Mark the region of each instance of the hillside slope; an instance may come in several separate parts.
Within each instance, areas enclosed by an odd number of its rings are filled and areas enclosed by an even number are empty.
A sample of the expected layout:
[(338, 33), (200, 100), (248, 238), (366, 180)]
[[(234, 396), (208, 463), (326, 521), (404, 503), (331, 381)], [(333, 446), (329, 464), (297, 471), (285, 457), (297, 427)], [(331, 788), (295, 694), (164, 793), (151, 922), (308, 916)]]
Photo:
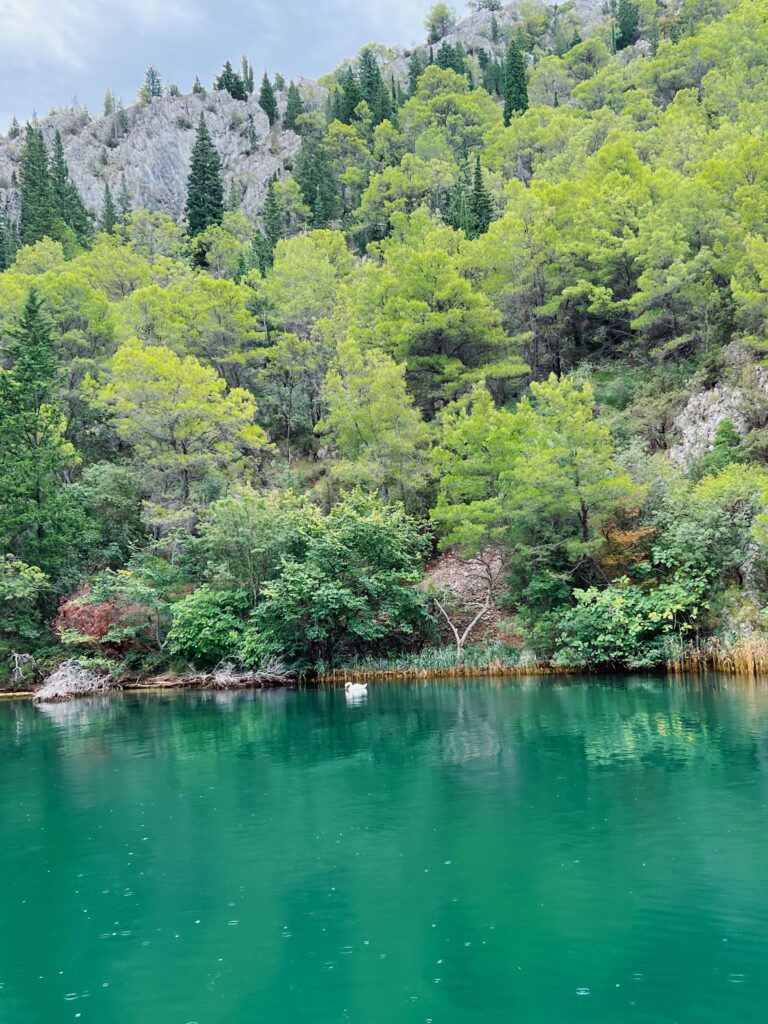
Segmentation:
[[(226, 191), (234, 184), (242, 194), (242, 210), (253, 220), (262, 209), (267, 185), (274, 174), (281, 176), (292, 167), (300, 143), (296, 134), (277, 125), (272, 129), (258, 102), (258, 90), (245, 101), (235, 100), (226, 91), (209, 89), (206, 94), (168, 95), (126, 107), (127, 124), (121, 124), (119, 115), (95, 116), (82, 107), (64, 107), (39, 119), (49, 148), (57, 129), (61, 134), (70, 172), (88, 210), (99, 216), (106, 182), (116, 196), (124, 179), (134, 208), (146, 208), (182, 220), (190, 157), (199, 116), (204, 113), (214, 142), (222, 160)], [(470, 54), (482, 47), (498, 59), (504, 57), (505, 33), (494, 43), (491, 38), (491, 20), (495, 15), (502, 32), (520, 22), (519, 2), (507, 4), (496, 15), (480, 10), (465, 17), (440, 41), (453, 45), (460, 42)], [(18, 190), (11, 185), (18, 171), (23, 137), (0, 136), (0, 211), (15, 219), (18, 215)], [(409, 49), (381, 47), (384, 78), (407, 83)], [(568, 5), (572, 19), (586, 31), (599, 20), (602, 0), (576, 0)], [(328, 91), (310, 79), (300, 79), (299, 86), (307, 109), (323, 109)], [(277, 92), (281, 116), (285, 111), (286, 93)], [(426, 57), (430, 47), (426, 44), (415, 48)]]

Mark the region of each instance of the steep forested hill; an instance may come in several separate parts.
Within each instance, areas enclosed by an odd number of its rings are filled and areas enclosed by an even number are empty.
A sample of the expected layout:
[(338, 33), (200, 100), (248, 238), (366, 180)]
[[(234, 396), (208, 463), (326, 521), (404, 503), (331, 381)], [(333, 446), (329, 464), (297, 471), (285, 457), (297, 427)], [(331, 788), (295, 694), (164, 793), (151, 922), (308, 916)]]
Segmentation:
[[(494, 606), (515, 643), (538, 657), (591, 666), (653, 664), (716, 644), (723, 650), (761, 643), (767, 597), (768, 380), (762, 367), (768, 308), (768, 16), (766, 0), (688, 0), (672, 5), (620, 0), (602, 17), (594, 4), (487, 3), (459, 26), (442, 3), (428, 17), (429, 42), (409, 53), (371, 46), (319, 83), (255, 80), (248, 62), (186, 96), (166, 91), (151, 68), (139, 103), (125, 111), (109, 96), (104, 119), (69, 110), (11, 133), (0, 145), (4, 214), (0, 223), (0, 428), (0, 559), (0, 648), (49, 660), (76, 653), (107, 665), (282, 661), (296, 666), (412, 652), (440, 643), (440, 630)], [(442, 547), (469, 559), (477, 582), (463, 598), (422, 582), (425, 562)]]

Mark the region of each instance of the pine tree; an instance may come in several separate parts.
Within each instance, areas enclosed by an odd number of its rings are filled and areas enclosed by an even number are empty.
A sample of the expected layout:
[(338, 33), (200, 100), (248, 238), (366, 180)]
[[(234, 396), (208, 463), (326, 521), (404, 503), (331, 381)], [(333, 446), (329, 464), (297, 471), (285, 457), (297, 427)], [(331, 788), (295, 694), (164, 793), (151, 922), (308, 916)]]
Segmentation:
[(273, 177), (268, 186), (263, 213), (264, 234), (273, 252), (278, 242), (283, 237), (283, 220), (275, 189), (275, 180)]
[(472, 188), (469, 198), (469, 228), (468, 237), (474, 238), (487, 232), (491, 222), (493, 211), (493, 202), (484, 181), (479, 154), (477, 154)]
[(101, 231), (111, 234), (113, 233), (117, 222), (117, 213), (110, 188), (108, 183), (105, 183), (101, 215), (99, 223), (99, 227)]
[(120, 222), (125, 224), (126, 218), (132, 213), (132, 203), (124, 174), (121, 175), (121, 187), (117, 197), (117, 206)]
[(145, 76), (143, 90), (148, 98), (157, 98), (162, 97), (163, 93), (162, 80), (156, 65), (150, 65), (145, 72)]
[(192, 93), (195, 95), (205, 95), (205, 89), (202, 84), (200, 80), (199, 76), (195, 76), (195, 79), (192, 88)]
[(245, 55), (242, 57), (241, 68), (241, 77), (247, 94), (250, 95), (254, 92), (255, 84), (253, 66)]
[(230, 62), (226, 61), (221, 73), (215, 81), (214, 88), (219, 91), (226, 91), (235, 99), (241, 101), (247, 101), (247, 95), (245, 85), (240, 75), (234, 71)]
[(186, 214), (190, 236), (195, 237), (213, 224), (221, 224), (224, 211), (224, 199), (220, 158), (212, 142), (203, 114), (201, 113), (195, 143), (193, 148), (187, 188)]
[(615, 46), (617, 51), (625, 48), (635, 43), (638, 37), (639, 19), (639, 6), (631, 0), (618, 0), (618, 5), (616, 17), (616, 29)]
[(24, 245), (34, 244), (47, 236), (55, 238), (58, 218), (56, 200), (51, 180), (48, 157), (41, 129), (36, 125), (28, 125), (19, 170), (19, 185), (21, 193), (21, 237)]
[(107, 90), (104, 97), (103, 104), (103, 116), (108, 117), (115, 113), (116, 106), (116, 98), (114, 94), (111, 90)]
[(512, 40), (507, 51), (504, 72), (504, 124), (508, 125), (514, 115), (523, 113), (528, 107), (528, 97), (525, 62), (523, 55), (516, 41)]
[(576, 28), (573, 33), (570, 43), (570, 47), (571, 49), (576, 46), (581, 44), (583, 40), (579, 33), (578, 29)]
[(292, 80), (288, 89), (287, 104), (283, 122), (285, 128), (294, 131), (298, 130), (297, 120), (304, 112), (304, 105), (299, 90)]
[(492, 42), (497, 43), (499, 42), (501, 36), (498, 21), (494, 13), (491, 20), (491, 38)]
[(92, 221), (69, 174), (69, 170), (65, 160), (61, 135), (57, 129), (54, 139), (53, 155), (50, 164), (50, 177), (59, 217), (73, 231), (80, 245), (86, 245), (92, 236)]
[(267, 116), (269, 121), (270, 127), (274, 126), (278, 116), (278, 108), (274, 91), (266, 71), (265, 71), (262, 82), (259, 99), (259, 104)]
[(14, 115), (8, 133), (8, 138), (13, 141), (21, 135), (21, 128), (18, 121)]
[(409, 63), (408, 76), (409, 96), (414, 96), (417, 90), (419, 79), (425, 70), (423, 61), (418, 51), (414, 51), (411, 55)]

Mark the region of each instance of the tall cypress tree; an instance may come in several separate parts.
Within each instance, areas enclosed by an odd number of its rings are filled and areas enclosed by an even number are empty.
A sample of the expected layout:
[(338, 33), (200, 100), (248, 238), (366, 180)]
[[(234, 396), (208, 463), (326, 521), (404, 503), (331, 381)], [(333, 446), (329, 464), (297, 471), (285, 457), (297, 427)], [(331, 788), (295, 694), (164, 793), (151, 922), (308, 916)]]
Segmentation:
[(507, 51), (504, 72), (504, 124), (508, 125), (514, 115), (522, 113), (527, 110), (529, 104), (527, 86), (525, 61), (521, 50), (516, 41), (512, 39)]
[(190, 170), (187, 187), (186, 213), (189, 234), (193, 237), (204, 231), (213, 224), (221, 224), (224, 211), (224, 196), (221, 175), (221, 165), (219, 156), (212, 142), (203, 114), (201, 113), (195, 142), (192, 153)]
[(70, 176), (68, 167), (65, 160), (61, 136), (58, 129), (55, 134), (52, 158), (50, 164), (50, 176), (58, 213), (60, 218), (74, 233), (79, 243), (83, 245), (88, 243), (92, 234), (92, 221)]
[(248, 96), (254, 92), (255, 84), (253, 66), (245, 55), (242, 57), (241, 72), (241, 77)]
[(287, 104), (283, 122), (285, 128), (294, 131), (298, 130), (297, 120), (304, 112), (304, 105), (299, 90), (292, 80), (288, 89)]
[(260, 231), (257, 231), (253, 238), (252, 243), (250, 263), (252, 268), (258, 270), (263, 278), (265, 277), (269, 269), (273, 264), (273, 250), (264, 234)]
[(283, 220), (275, 189), (275, 181), (273, 177), (269, 183), (266, 195), (263, 216), (264, 234), (273, 252), (278, 242), (283, 237)]
[(117, 198), (117, 206), (120, 222), (124, 223), (126, 219), (132, 212), (132, 201), (128, 190), (124, 172), (121, 176), (121, 186)]
[(19, 246), (18, 231), (16, 225), (7, 218), (1, 210), (0, 213), (0, 272), (9, 268), (13, 263)]
[(335, 97), (334, 106), (334, 116), (344, 124), (350, 124), (354, 118), (357, 106), (362, 101), (363, 96), (358, 77), (353, 67), (349, 65), (343, 72), (339, 84), (339, 90)]
[[(360, 57), (358, 74), (362, 99), (366, 101), (374, 117), (374, 124), (379, 123), (382, 119), (382, 94), (387, 92), (375, 53), (371, 47), (366, 47), (362, 52)], [(387, 104), (389, 99), (387, 94)]]
[(22, 151), (19, 173), (19, 184), (21, 195), (21, 237), (24, 245), (34, 244), (44, 237), (55, 237), (58, 217), (57, 205), (52, 184), (47, 151), (40, 126), (34, 125), (27, 125), (25, 143)]
[(419, 80), (425, 69), (424, 64), (418, 51), (414, 50), (410, 57), (408, 73), (409, 96), (414, 96), (417, 90)]
[(618, 5), (616, 17), (616, 25), (615, 46), (617, 51), (626, 48), (637, 41), (639, 24), (639, 5), (629, 0), (618, 0)]
[(265, 71), (262, 82), (259, 99), (259, 104), (268, 117), (270, 126), (274, 125), (278, 116), (278, 108), (273, 87), (266, 71)]
[(99, 227), (101, 231), (112, 234), (118, 220), (117, 213), (110, 188), (108, 182), (105, 185), (101, 214), (99, 222)]
[(302, 191), (305, 201), (312, 211), (314, 228), (325, 228), (338, 216), (339, 204), (338, 190), (329, 158), (322, 140), (306, 134), (302, 139), (302, 144), (296, 164), (295, 178)]
[(476, 160), (473, 184), (469, 199), (469, 237), (476, 237), (487, 232), (491, 222), (493, 211), (493, 203), (484, 181), (479, 153)]

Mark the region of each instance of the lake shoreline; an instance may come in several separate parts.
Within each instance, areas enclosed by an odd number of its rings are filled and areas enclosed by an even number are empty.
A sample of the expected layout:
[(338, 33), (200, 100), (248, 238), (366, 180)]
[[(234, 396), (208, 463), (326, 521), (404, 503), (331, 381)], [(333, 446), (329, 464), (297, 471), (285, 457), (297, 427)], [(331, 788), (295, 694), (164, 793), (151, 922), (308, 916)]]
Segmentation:
[[(256, 673), (252, 678), (236, 679), (227, 685), (214, 681), (214, 674), (194, 673), (180, 675), (165, 673), (145, 678), (137, 677), (99, 691), (73, 695), (63, 700), (72, 700), (90, 696), (108, 696), (118, 693), (166, 693), (174, 691), (200, 691), (232, 692), (254, 690), (291, 690), (324, 686), (339, 686), (346, 682), (413, 682), (433, 680), (511, 679), (530, 677), (565, 677), (579, 675), (597, 679), (606, 675), (665, 674), (670, 677), (694, 676), (713, 672), (754, 679), (768, 678), (768, 673), (741, 670), (736, 666), (719, 666), (702, 663), (681, 665), (675, 664), (648, 669), (594, 669), (540, 663), (521, 666), (508, 666), (497, 664), (482, 666), (457, 666), (441, 668), (398, 667), (394, 668), (361, 668), (338, 670), (330, 673), (284, 676), (269, 673), (260, 679)], [(38, 690), (0, 690), (0, 701), (33, 699)]]

